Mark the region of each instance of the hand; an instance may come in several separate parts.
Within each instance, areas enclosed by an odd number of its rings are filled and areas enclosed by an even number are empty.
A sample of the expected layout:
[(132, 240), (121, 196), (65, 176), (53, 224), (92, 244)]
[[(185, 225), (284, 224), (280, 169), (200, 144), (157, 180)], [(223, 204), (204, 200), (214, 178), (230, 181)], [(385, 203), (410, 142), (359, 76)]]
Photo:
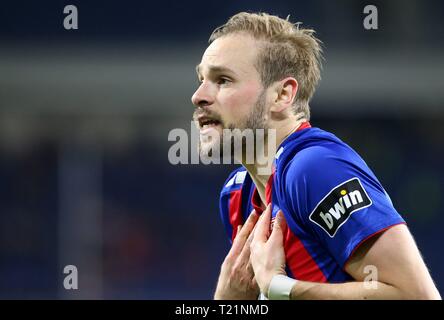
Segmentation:
[(284, 236), (283, 231), (286, 226), (285, 219), (283, 213), (279, 211), (276, 218), (271, 235), (269, 235), (271, 216), (271, 206), (270, 204), (260, 217), (254, 232), (253, 239), (250, 246), (251, 248), (251, 255), (250, 257), (256, 279), (262, 293), (268, 297), (268, 291), (271, 280), (273, 276), (279, 274), (286, 275), (285, 266), (285, 255), (283, 243)]
[(239, 225), (233, 244), (222, 265), (217, 287), (214, 298), (216, 299), (233, 300), (240, 299), (244, 300), (251, 299), (257, 299), (259, 293), (259, 288), (254, 276), (253, 269), (250, 260), (250, 244), (253, 238), (253, 230), (258, 220), (258, 214), (253, 210), (243, 227)]

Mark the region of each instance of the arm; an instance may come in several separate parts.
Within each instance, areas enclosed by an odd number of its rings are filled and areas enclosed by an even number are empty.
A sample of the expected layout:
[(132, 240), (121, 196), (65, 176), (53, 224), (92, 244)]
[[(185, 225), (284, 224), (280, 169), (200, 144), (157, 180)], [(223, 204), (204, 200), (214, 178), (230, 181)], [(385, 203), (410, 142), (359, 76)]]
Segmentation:
[[(302, 281), (297, 281), (291, 290), (290, 299), (296, 300), (301, 299), (441, 299), (410, 233), (405, 225), (399, 225), (391, 228), (379, 236), (373, 237), (358, 248), (344, 268), (356, 281), (347, 283), (333, 284), (317, 283)], [(278, 216), (270, 237), (267, 235), (270, 223), (270, 212), (266, 212), (260, 217), (251, 246), (252, 262), (256, 277), (262, 292), (268, 293), (269, 285), (273, 276), (277, 274), (286, 274), (282, 267), (285, 263), (283, 252), (283, 235), (282, 230), (285, 225), (285, 221), (281, 212)], [(370, 266), (378, 272), (372, 276), (373, 282), (369, 283), (364, 280), (370, 276), (366, 272), (366, 266)]]
[[(405, 225), (398, 225), (391, 228), (378, 237), (369, 240), (357, 250), (346, 265), (345, 270), (357, 281), (340, 284), (320, 284), (305, 282), (299, 282), (291, 290), (291, 299), (411, 299), (437, 299), (441, 298), (423, 261), (411, 234)], [(368, 274), (365, 270), (366, 266), (373, 266), (375, 282), (371, 284), (364, 282)]]

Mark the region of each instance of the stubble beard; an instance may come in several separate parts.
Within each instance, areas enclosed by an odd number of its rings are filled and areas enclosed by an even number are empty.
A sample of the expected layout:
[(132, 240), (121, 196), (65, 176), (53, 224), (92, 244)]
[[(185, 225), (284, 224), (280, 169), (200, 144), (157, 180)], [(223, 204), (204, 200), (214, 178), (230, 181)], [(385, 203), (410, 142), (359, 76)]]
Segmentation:
[[(221, 161), (226, 152), (229, 149), (231, 161), (240, 154), (242, 158), (245, 157), (246, 149), (255, 152), (257, 129), (263, 129), (266, 137), (268, 127), (266, 113), (266, 93), (265, 88), (260, 94), (250, 113), (238, 124), (231, 123), (226, 125), (220, 117), (219, 118), (222, 132), (215, 136), (214, 141), (208, 143), (202, 144), (202, 136), (199, 140), (199, 151), (200, 157), (207, 159), (211, 159), (213, 155), (213, 150), (217, 150), (216, 146), (218, 143), (220, 159)], [(241, 134), (246, 130), (252, 130), (253, 141), (248, 141), (244, 135)], [(232, 135), (227, 139), (223, 132), (228, 130)], [(241, 143), (235, 143), (235, 139), (241, 139)], [(251, 148), (247, 148), (247, 143), (253, 143), (253, 146), (248, 146)], [(240, 161), (241, 159), (236, 159)]]

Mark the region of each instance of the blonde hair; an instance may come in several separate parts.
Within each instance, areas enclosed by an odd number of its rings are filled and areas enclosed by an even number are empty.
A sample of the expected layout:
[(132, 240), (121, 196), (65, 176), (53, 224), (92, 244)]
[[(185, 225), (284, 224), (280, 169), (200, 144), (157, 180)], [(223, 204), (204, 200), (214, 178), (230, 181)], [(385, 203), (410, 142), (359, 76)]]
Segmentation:
[(266, 13), (252, 13), (242, 12), (233, 16), (223, 25), (215, 29), (212, 33), (209, 40), (210, 43), (223, 36), (234, 33), (245, 32), (262, 42), (255, 66), (260, 74), (262, 83), (266, 89), (274, 82), (289, 76), (293, 77), (297, 80), (299, 85), (294, 104), (296, 114), (308, 120), (310, 116), (309, 102), (320, 79), (322, 53), (321, 42), (314, 36), (315, 30), (301, 28), (299, 23), (294, 24), (289, 21), (289, 16), (286, 20)]

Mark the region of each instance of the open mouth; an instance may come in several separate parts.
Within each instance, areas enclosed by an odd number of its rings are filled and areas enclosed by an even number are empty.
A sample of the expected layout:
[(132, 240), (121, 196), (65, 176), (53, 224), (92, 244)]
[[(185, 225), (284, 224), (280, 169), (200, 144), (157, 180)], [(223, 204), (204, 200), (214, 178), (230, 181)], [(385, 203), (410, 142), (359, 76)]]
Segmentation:
[(206, 117), (200, 117), (198, 120), (200, 128), (201, 129), (206, 129), (212, 127), (214, 127), (221, 124), (222, 123), (218, 120), (212, 118)]

